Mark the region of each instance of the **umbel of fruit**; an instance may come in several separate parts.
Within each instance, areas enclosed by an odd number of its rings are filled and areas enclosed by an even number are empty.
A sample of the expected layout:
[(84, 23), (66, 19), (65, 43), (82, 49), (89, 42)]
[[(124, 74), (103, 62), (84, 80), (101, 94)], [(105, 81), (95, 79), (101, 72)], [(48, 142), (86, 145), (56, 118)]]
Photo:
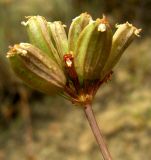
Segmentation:
[(91, 103), (99, 87), (110, 78), (113, 68), (119, 60), (124, 51), (128, 47), (135, 37), (139, 35), (140, 30), (127, 22), (116, 26), (117, 29), (113, 35), (111, 27), (105, 16), (101, 19), (99, 18), (94, 21), (88, 13), (83, 13), (74, 19), (70, 25), (68, 35), (66, 33), (64, 24), (59, 21), (51, 22), (47, 22), (44, 17), (36, 16), (27, 17), (27, 22), (21, 22), (26, 28), (30, 39), (30, 43), (24, 43), (16, 44), (8, 51), (7, 55), (15, 72), (25, 83), (34, 88), (50, 95), (54, 94), (58, 94), (63, 96), (74, 103), (83, 106)]
[(83, 106), (85, 113), (95, 137), (101, 150), (104, 160), (112, 160), (111, 156), (108, 150), (94, 116), (91, 105), (93, 99), (99, 87), (111, 77), (113, 68), (119, 60), (125, 50), (139, 33), (141, 30), (135, 27), (127, 22), (116, 26), (117, 29), (113, 35), (111, 27), (105, 16), (101, 19), (94, 20), (86, 13), (84, 13), (72, 20), (67, 37), (64, 27), (66, 27), (60, 21), (52, 22), (47, 22), (42, 16), (29, 16), (27, 22), (21, 22), (26, 28), (30, 39), (30, 43), (23, 43), (17, 44), (11, 47), (7, 55), (16, 74), (26, 83), (33, 88), (48, 94), (50, 95), (54, 94), (58, 94), (78, 105)]

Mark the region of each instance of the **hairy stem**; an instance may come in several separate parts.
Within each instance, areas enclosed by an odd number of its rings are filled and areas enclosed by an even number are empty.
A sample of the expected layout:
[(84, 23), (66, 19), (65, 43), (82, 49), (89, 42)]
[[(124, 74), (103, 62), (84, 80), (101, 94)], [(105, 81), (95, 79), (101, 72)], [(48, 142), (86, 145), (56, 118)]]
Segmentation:
[(85, 114), (89, 123), (93, 133), (99, 146), (101, 152), (104, 160), (112, 160), (110, 153), (107, 147), (102, 134), (99, 128), (97, 123), (93, 112), (92, 107), (90, 104), (86, 104), (88, 105), (85, 105), (84, 112), (85, 110)]

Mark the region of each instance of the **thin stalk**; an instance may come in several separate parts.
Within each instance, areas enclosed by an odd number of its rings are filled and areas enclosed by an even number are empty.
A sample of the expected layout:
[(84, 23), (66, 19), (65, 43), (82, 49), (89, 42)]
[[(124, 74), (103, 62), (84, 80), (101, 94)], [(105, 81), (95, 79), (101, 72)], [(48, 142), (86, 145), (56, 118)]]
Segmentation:
[(97, 123), (93, 112), (92, 107), (90, 104), (87, 104), (84, 109), (85, 113), (86, 116), (91, 128), (94, 135), (98, 144), (104, 160), (112, 160), (111, 156), (106, 144), (100, 129), (99, 128)]

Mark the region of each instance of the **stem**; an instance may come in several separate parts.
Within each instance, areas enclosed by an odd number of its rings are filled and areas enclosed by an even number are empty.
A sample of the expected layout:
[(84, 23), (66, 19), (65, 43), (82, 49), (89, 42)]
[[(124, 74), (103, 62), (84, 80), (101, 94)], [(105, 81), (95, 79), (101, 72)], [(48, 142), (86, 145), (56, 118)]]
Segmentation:
[(89, 123), (93, 133), (99, 146), (101, 152), (104, 160), (112, 160), (110, 153), (107, 147), (102, 134), (99, 128), (97, 123), (93, 112), (92, 107), (90, 104), (86, 104), (88, 105), (85, 105), (84, 112), (85, 110), (85, 114)]

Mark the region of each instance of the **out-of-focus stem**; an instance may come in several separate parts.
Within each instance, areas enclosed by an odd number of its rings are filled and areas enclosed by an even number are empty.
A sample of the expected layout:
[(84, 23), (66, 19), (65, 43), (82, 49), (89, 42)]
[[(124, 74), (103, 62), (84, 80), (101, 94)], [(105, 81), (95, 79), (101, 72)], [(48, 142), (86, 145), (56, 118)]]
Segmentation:
[(35, 160), (37, 159), (34, 153), (33, 148), (32, 130), (31, 117), (30, 108), (28, 102), (28, 94), (26, 90), (24, 88), (20, 87), (19, 90), (21, 98), (20, 103), (19, 103), (21, 107), (21, 112), (23, 120), (25, 132), (24, 130), (25, 145), (25, 149), (27, 150), (25, 150), (27, 155), (27, 160)]
[(89, 123), (93, 133), (99, 146), (101, 152), (104, 160), (112, 160), (111, 156), (106, 144), (102, 134), (99, 128), (97, 123), (93, 112), (92, 107), (90, 104), (86, 104), (88, 105), (85, 105), (84, 112), (85, 110), (85, 114)]

